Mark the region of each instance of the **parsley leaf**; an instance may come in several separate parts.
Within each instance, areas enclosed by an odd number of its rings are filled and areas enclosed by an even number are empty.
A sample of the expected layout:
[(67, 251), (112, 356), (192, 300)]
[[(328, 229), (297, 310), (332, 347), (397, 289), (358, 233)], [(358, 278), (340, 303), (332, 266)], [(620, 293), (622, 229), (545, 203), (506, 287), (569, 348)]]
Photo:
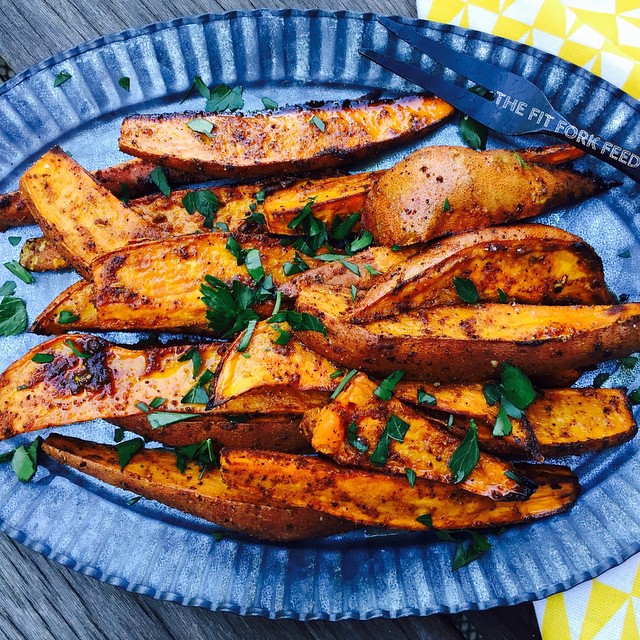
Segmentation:
[(318, 117), (314, 114), (308, 122), (318, 128), (321, 132), (324, 132), (326, 127), (325, 123)]
[(465, 545), (463, 541), (458, 541), (451, 570), (455, 571), (478, 559), (484, 552), (490, 550), (491, 546), (486, 536), (471, 530), (467, 531), (471, 536), (471, 541)]
[(67, 324), (72, 323), (79, 320), (79, 316), (76, 315), (66, 310), (61, 310), (58, 317), (57, 322), (59, 324)]
[(407, 479), (411, 488), (414, 488), (416, 479), (416, 472), (413, 470), (409, 468), (405, 468), (405, 473), (407, 477)]
[(427, 513), (421, 515), (416, 518), (416, 521), (428, 528), (431, 529), (433, 528), (432, 518), (431, 514)]
[(487, 127), (466, 115), (461, 115), (459, 123), (459, 132), (465, 143), (471, 148), (475, 150), (486, 150), (487, 134), (488, 134)]
[(30, 359), (34, 362), (40, 364), (49, 363), (54, 360), (54, 356), (50, 354), (44, 353), (37, 353)]
[(64, 71), (60, 71), (56, 76), (53, 85), (54, 88), (58, 87), (68, 80), (72, 77), (72, 75)]
[(635, 367), (638, 362), (639, 358), (640, 357), (636, 356), (631, 355), (633, 356), (628, 356), (620, 360), (620, 365), (625, 368), (632, 369)]
[(507, 294), (501, 289), (499, 287), (497, 291), (498, 295), (498, 301), (501, 303), (506, 303), (508, 302), (508, 298)]
[(396, 415), (392, 414), (389, 418), (374, 451), (370, 457), (370, 462), (377, 466), (383, 466), (388, 460), (390, 440), (394, 440), (402, 443), (410, 425)]
[(635, 406), (636, 405), (640, 404), (640, 388), (637, 388), (629, 393), (627, 397), (628, 397), (630, 403)]
[(527, 168), (527, 165), (518, 152), (514, 151), (514, 154), (519, 164), (522, 168)]
[(120, 427), (116, 427), (113, 438), (115, 443), (117, 443), (122, 442), (124, 438), (126, 433), (124, 429)]
[(20, 243), (22, 239), (21, 237), (13, 236), (9, 236), (8, 239), (9, 244), (14, 247), (16, 246)]
[(628, 249), (618, 253), (618, 257), (626, 259), (631, 257), (631, 254), (629, 249)]
[(16, 287), (15, 282), (11, 281), (6, 281), (0, 288), (0, 296), (11, 296), (15, 293)]
[(453, 482), (457, 484), (464, 481), (472, 472), (479, 460), (480, 454), (478, 444), (478, 430), (475, 420), (471, 419), (469, 429), (461, 442), (452, 455), (448, 463), (448, 467), (453, 475)]
[(382, 275), (382, 272), (378, 270), (367, 264), (364, 265), (364, 266), (368, 273), (372, 276)]
[(190, 419), (199, 417), (199, 414), (195, 414), (175, 412), (148, 412), (146, 416), (150, 426), (154, 429), (156, 429), (173, 424), (189, 420)]
[(208, 137), (213, 137), (212, 133), (215, 127), (213, 123), (205, 119), (201, 118), (197, 118), (187, 122), (187, 125), (192, 131), (206, 135)]
[(191, 347), (187, 352), (177, 358), (178, 362), (185, 362), (191, 360), (193, 367), (193, 378), (195, 379), (199, 374), (202, 367), (202, 358), (199, 351), (197, 347)]
[(359, 222), (361, 217), (359, 213), (353, 213), (343, 220), (338, 215), (335, 219), (331, 226), (330, 237), (337, 241), (344, 241), (352, 231), (355, 225)]
[(150, 175), (150, 179), (151, 181), (165, 197), (169, 197), (171, 194), (171, 189), (170, 187), (163, 169), (161, 166), (157, 166)]
[(442, 206), (442, 212), (446, 212), (450, 211), (451, 207), (450, 208), (450, 203), (448, 198), (445, 198), (445, 200)]
[(381, 382), (378, 387), (374, 391), (374, 395), (383, 401), (387, 401), (391, 399), (395, 388), (404, 375), (404, 371), (396, 370)]
[(246, 268), (251, 278), (256, 282), (258, 282), (265, 277), (265, 272), (261, 261), (261, 257), (259, 252), (256, 248), (248, 249), (245, 254), (244, 261)]
[(29, 482), (35, 474), (37, 469), (37, 458), (40, 445), (42, 439), (38, 437), (27, 447), (21, 445), (14, 450), (11, 459), (11, 466), (18, 480), (24, 483)]
[(4, 263), (4, 266), (14, 275), (26, 284), (31, 284), (35, 281), (33, 275), (22, 266), (19, 262), (14, 260)]
[(118, 83), (122, 88), (128, 92), (130, 91), (130, 78), (125, 76), (122, 76), (118, 81)]
[(362, 453), (366, 452), (368, 449), (368, 445), (361, 441), (357, 437), (357, 425), (355, 421), (352, 421), (349, 425), (347, 431), (347, 440), (348, 444), (356, 449)]
[(195, 386), (191, 388), (181, 400), (181, 404), (208, 404), (210, 397), (206, 387), (213, 380), (214, 375), (210, 370), (206, 370), (198, 380)]
[(353, 302), (355, 302), (357, 297), (358, 290), (357, 287), (353, 284), (350, 285), (351, 298)]
[(212, 89), (208, 98), (205, 109), (209, 112), (213, 112), (236, 111), (243, 108), (244, 104), (243, 95), (243, 86), (237, 86), (232, 88), (226, 85), (221, 84)]
[(346, 386), (349, 382), (358, 372), (357, 370), (353, 369), (348, 372), (340, 382), (330, 397), (332, 400), (336, 399)]
[(425, 391), (421, 389), (418, 389), (417, 394), (417, 402), (420, 404), (425, 404), (429, 406), (435, 406), (437, 401), (435, 396), (429, 394)]
[(497, 437), (501, 437), (510, 435), (512, 431), (512, 425), (507, 414), (505, 407), (501, 405), (499, 410), (497, 416), (495, 424), (493, 428), (492, 435)]
[(609, 379), (610, 375), (609, 373), (605, 372), (601, 372), (596, 375), (593, 382), (593, 387), (598, 388), (602, 387), (605, 382)]
[(289, 310), (285, 310), (271, 316), (268, 320), (269, 323), (287, 322), (295, 331), (313, 331), (318, 332), (325, 336), (327, 335), (327, 330), (323, 323), (316, 317), (311, 314), (298, 312)]
[(136, 438), (118, 443), (116, 446), (120, 468), (124, 469), (138, 451), (144, 447), (144, 440), (141, 438)]
[(271, 99), (267, 97), (263, 97), (261, 98), (264, 108), (267, 109), (271, 110), (278, 109), (279, 107), (278, 103)]
[(304, 261), (300, 255), (296, 252), (292, 263), (288, 261), (284, 263), (283, 267), (283, 271), (286, 276), (291, 276), (296, 274), (301, 273), (310, 269), (309, 265)]
[(237, 351), (242, 353), (245, 352), (249, 345), (258, 320), (254, 320), (249, 321), (247, 326), (237, 347)]
[(84, 353), (78, 350), (74, 343), (69, 339), (65, 339), (64, 343), (77, 357), (82, 359), (86, 359), (90, 358), (90, 354)]
[(529, 379), (522, 370), (506, 362), (502, 363), (501, 378), (501, 383), (504, 396), (517, 408), (523, 410), (532, 403), (536, 395), (532, 385)]
[(478, 291), (475, 285), (470, 279), (454, 277), (453, 280), (455, 290), (460, 299), (471, 304), (476, 304), (479, 299)]
[(27, 330), (27, 320), (26, 305), (22, 299), (13, 297), (12, 295), (5, 295), (0, 302), (0, 335), (5, 336), (17, 335)]

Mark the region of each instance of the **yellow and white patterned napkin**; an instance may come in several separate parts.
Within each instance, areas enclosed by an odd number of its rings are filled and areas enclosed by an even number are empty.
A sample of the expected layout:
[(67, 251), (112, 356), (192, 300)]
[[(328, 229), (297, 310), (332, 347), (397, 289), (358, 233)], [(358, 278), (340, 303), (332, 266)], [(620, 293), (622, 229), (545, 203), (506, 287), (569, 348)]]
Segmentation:
[[(583, 67), (624, 90), (635, 98), (640, 98), (640, 0), (417, 0), (418, 17), (486, 32), (533, 46)], [(534, 604), (544, 640), (640, 640), (640, 553), (618, 567), (593, 580)]]
[(486, 32), (533, 46), (583, 67), (623, 89), (636, 98), (640, 98), (640, 0), (417, 0), (418, 17)]

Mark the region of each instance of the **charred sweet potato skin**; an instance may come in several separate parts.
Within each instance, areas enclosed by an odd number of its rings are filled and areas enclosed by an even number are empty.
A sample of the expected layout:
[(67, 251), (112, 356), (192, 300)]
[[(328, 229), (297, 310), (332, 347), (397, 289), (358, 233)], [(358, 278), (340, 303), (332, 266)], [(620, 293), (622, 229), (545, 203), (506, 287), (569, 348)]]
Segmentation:
[(238, 415), (224, 415), (215, 412), (211, 414), (206, 413), (196, 418), (155, 429), (151, 427), (145, 414), (133, 415), (109, 420), (109, 422), (142, 436), (169, 446), (184, 446), (197, 443), (211, 437), (223, 447), (254, 449), (295, 453), (309, 453), (313, 451), (300, 429), (301, 416), (293, 414), (253, 415), (242, 414)]
[[(362, 158), (397, 142), (407, 141), (424, 134), (453, 113), (452, 107), (438, 99), (421, 96), (409, 96), (390, 101), (369, 102), (319, 103), (309, 107), (289, 107), (280, 111), (243, 115), (206, 113), (188, 113), (151, 115), (141, 114), (125, 118), (122, 125), (119, 143), (121, 150), (154, 163), (183, 170), (205, 171), (212, 177), (255, 177), (325, 169)], [(196, 118), (206, 119), (214, 125), (214, 132), (209, 136), (192, 131), (186, 124)], [(314, 124), (313, 115), (323, 123), (323, 128)]]
[[(460, 440), (441, 429), (427, 418), (421, 416), (395, 398), (385, 401), (379, 400), (374, 394), (377, 384), (359, 373), (344, 391), (340, 393), (334, 402), (318, 410), (308, 412), (303, 419), (302, 430), (309, 435), (314, 450), (329, 456), (340, 464), (404, 475), (407, 468), (413, 470), (418, 477), (449, 484), (454, 484), (454, 477), (447, 463), (460, 444)], [(469, 475), (459, 486), (469, 492), (496, 500), (525, 500), (535, 491), (535, 485), (525, 480), (515, 480), (504, 473), (509, 472), (516, 478), (515, 470), (500, 460), (485, 454), (480, 454), (480, 459)], [(409, 425), (402, 443), (391, 439), (388, 458), (383, 465), (376, 466), (370, 459), (381, 437), (387, 422), (393, 414)], [(351, 423), (356, 424), (355, 437), (368, 447), (364, 453), (347, 441), (347, 431)]]
[[(141, 413), (138, 403), (150, 403), (155, 397), (166, 398), (162, 411), (192, 412), (192, 405), (181, 404), (181, 399), (195, 384), (191, 360), (179, 361), (192, 348), (198, 349), (203, 362), (203, 369), (216, 370), (226, 346), (218, 344), (191, 346), (163, 347), (144, 350), (127, 349), (116, 346), (96, 336), (75, 334), (55, 337), (31, 350), (7, 369), (0, 377), (0, 438), (9, 438), (22, 433), (52, 426), (58, 426), (100, 418), (122, 417)], [(50, 363), (37, 363), (31, 359), (37, 354), (45, 354), (54, 358)], [(81, 353), (88, 357), (79, 357), (70, 349), (69, 342)]]
[(435, 529), (453, 529), (496, 526), (525, 522), (565, 511), (574, 503), (579, 491), (578, 481), (568, 468), (544, 465), (522, 465), (519, 469), (538, 484), (538, 490), (526, 501), (496, 502), (487, 497), (471, 494), (458, 487), (417, 478), (412, 489), (405, 478), (345, 467), (314, 457), (268, 452), (223, 449), (221, 453), (221, 466), (223, 481), (230, 487), (251, 492), (256, 496), (294, 506), (309, 506), (360, 524), (408, 530), (425, 530), (416, 518), (430, 513)]
[(474, 151), (468, 148), (445, 146), (432, 146), (417, 151), (398, 163), (381, 177), (370, 191), (362, 211), (364, 227), (370, 230), (378, 243), (389, 246), (395, 244), (405, 245), (428, 241), (435, 238), (514, 221), (538, 215), (553, 208), (569, 204), (602, 193), (610, 186), (598, 178), (559, 167), (549, 167), (539, 164), (527, 164), (513, 152), (506, 150)]
[(400, 264), (396, 270), (385, 278), (378, 278), (355, 308), (353, 316), (357, 322), (367, 322), (430, 306), (460, 304), (460, 299), (454, 285), (454, 277), (472, 280), (476, 288), (479, 302), (499, 302), (498, 291), (502, 291), (508, 301), (546, 305), (571, 304), (610, 304), (614, 301), (605, 284), (602, 263), (593, 249), (580, 238), (562, 230), (545, 225), (525, 224), (485, 229), (461, 234), (441, 241)]
[(283, 541), (330, 535), (354, 528), (350, 523), (310, 509), (284, 507), (255, 500), (243, 491), (230, 489), (222, 482), (219, 470), (213, 469), (206, 471), (201, 478), (198, 466), (190, 462), (183, 474), (178, 470), (172, 453), (157, 449), (141, 449), (124, 469), (120, 468), (116, 447), (51, 434), (42, 445), (42, 451), (62, 464), (86, 473), (108, 483), (157, 501), (238, 532), (264, 540)]
[(544, 386), (550, 386), (556, 372), (584, 368), (606, 359), (623, 357), (639, 350), (640, 304), (584, 306), (539, 306), (494, 304), (436, 307), (359, 326), (350, 321), (350, 300), (348, 294), (317, 286), (299, 291), (295, 309), (318, 316), (327, 329), (327, 338), (305, 331), (299, 338), (312, 349), (340, 365), (361, 370), (382, 378), (397, 369), (405, 371), (408, 379), (432, 382), (474, 382), (495, 378), (500, 363), (508, 362), (520, 368)]

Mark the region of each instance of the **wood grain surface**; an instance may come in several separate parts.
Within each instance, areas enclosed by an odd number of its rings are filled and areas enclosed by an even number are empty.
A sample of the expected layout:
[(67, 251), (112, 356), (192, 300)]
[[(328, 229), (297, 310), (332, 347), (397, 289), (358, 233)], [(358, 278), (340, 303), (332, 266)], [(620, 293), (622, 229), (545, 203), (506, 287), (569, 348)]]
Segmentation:
[[(10, 640), (63, 640), (70, 639), (167, 640), (234, 639), (257, 638), (286, 640), (291, 639), (364, 640), (369, 638), (397, 640), (460, 640), (466, 638), (484, 638), (492, 640), (536, 640), (540, 637), (532, 606), (528, 604), (479, 612), (472, 611), (454, 616), (438, 615), (427, 618), (410, 617), (397, 620), (322, 622), (275, 621), (220, 613), (158, 601), (89, 578), (48, 560), (0, 534), (0, 638)], [(312, 2), (305, 0), (260, 0), (165, 0), (158, 2), (141, 0), (0, 0), (0, 54), (14, 71), (18, 72), (59, 51), (109, 33), (181, 16), (261, 8), (313, 8), (416, 16), (414, 0), (366, 0)]]

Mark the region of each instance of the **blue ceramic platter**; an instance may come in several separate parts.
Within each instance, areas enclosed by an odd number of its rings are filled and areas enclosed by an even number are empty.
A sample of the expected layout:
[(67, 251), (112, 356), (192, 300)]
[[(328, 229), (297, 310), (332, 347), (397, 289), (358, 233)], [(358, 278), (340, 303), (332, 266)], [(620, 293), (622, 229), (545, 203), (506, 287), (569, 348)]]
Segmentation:
[[(29, 485), (18, 483), (8, 465), (0, 466), (0, 526), (2, 531), (44, 555), (85, 574), (157, 598), (243, 614), (310, 619), (390, 617), (491, 607), (540, 598), (574, 585), (617, 564), (640, 549), (640, 472), (639, 439), (607, 452), (567, 461), (580, 477), (584, 493), (569, 513), (491, 536), (492, 551), (454, 574), (450, 568), (454, 546), (435, 541), (431, 535), (366, 531), (296, 544), (264, 544), (240, 537), (215, 540), (216, 527), (148, 500), (127, 507), (131, 495), (49, 462)], [(428, 67), (405, 43), (395, 44), (372, 15), (290, 11), (259, 11), (187, 18), (108, 36), (52, 57), (0, 86), (0, 193), (14, 189), (22, 172), (46, 149), (58, 143), (90, 170), (122, 160), (117, 148), (119, 124), (126, 114), (203, 108), (203, 101), (196, 95), (179, 104), (196, 74), (210, 86), (220, 83), (245, 86), (246, 109), (259, 109), (262, 95), (284, 104), (316, 99), (356, 97), (377, 88), (390, 95), (414, 92), (415, 88), (358, 55), (361, 46), (384, 50)], [(617, 89), (585, 71), (529, 47), (482, 34), (427, 22), (414, 22), (438, 40), (528, 77), (547, 94), (555, 108), (569, 119), (635, 150), (640, 140), (639, 104)], [(583, 236), (603, 258), (608, 283), (615, 292), (640, 300), (638, 186), (629, 181), (600, 198), (548, 215), (543, 220)], [(27, 300), (30, 319), (77, 277), (70, 273), (37, 274), (35, 285), (18, 284), (17, 294)], [(0, 371), (43, 338), (26, 334), (0, 340)], [(112, 442), (113, 428), (97, 422), (61, 430), (88, 439)], [(0, 235), (1, 262), (18, 257), (20, 247), (11, 247), (6, 236), (39, 236), (35, 226)], [(462, 144), (454, 121), (418, 144)], [(617, 370), (607, 384), (637, 387), (640, 381), (633, 371)], [(387, 166), (416, 147), (406, 147), (392, 154), (374, 159), (358, 168)], [(608, 177), (619, 177), (611, 167), (588, 158), (577, 164)], [(493, 137), (489, 146), (528, 146), (546, 141)], [(63, 70), (73, 78), (53, 89), (54, 77)], [(117, 83), (123, 75), (131, 78), (131, 92), (125, 92)], [(107, 336), (132, 343), (136, 335)], [(2, 452), (23, 440), (2, 443)], [(631, 258), (618, 257), (627, 249)]]

